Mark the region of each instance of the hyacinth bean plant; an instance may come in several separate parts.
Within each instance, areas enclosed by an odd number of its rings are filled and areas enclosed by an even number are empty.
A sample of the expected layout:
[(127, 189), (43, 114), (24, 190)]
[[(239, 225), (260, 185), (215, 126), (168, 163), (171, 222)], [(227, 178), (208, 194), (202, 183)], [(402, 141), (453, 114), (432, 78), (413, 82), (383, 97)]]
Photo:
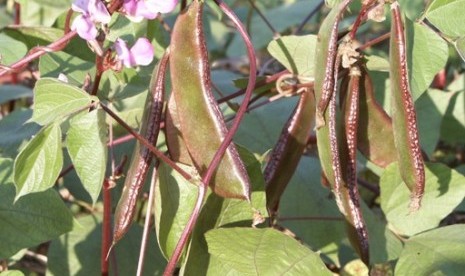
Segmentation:
[(462, 275), (465, 270), (465, 64), (465, 0), (53, 0), (0, 0), (0, 275), (420, 275)]

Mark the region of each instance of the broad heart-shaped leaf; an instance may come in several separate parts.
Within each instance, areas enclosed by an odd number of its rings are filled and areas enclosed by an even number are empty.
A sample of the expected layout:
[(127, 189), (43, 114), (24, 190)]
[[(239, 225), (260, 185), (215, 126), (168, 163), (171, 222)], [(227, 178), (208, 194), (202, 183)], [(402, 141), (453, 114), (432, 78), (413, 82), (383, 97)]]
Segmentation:
[(440, 221), (450, 213), (463, 199), (465, 195), (465, 177), (442, 164), (426, 163), (425, 170), (426, 175), (425, 190), (420, 209), (414, 213), (409, 213), (410, 192), (401, 179), (397, 163), (394, 163), (387, 167), (380, 180), (381, 194), (381, 206), (389, 222), (395, 230), (402, 234), (411, 236), (423, 231), (437, 227)]
[(257, 214), (266, 215), (266, 201), (264, 189), (264, 179), (261, 170), (261, 165), (253, 155), (245, 149), (238, 146), (237, 147), (249, 175), (252, 185), (251, 204), (243, 200), (233, 199), (226, 199), (210, 193), (207, 197), (198, 220), (197, 225), (193, 233), (185, 261), (181, 269), (181, 275), (221, 275), (228, 272), (224, 270), (220, 262), (214, 257), (209, 255), (204, 235), (205, 232), (212, 229), (221, 227), (244, 226), (251, 226), (252, 222)]
[[(88, 215), (79, 218), (78, 221), (81, 227), (77, 226), (72, 231), (52, 241), (48, 253), (47, 275), (54, 275), (58, 276), (67, 275), (101, 275), (100, 264), (101, 256), (102, 220), (101, 215)], [(112, 250), (114, 255), (110, 255), (110, 263), (117, 264), (117, 271), (118, 275), (136, 275), (137, 263), (138, 263), (141, 239), (143, 228), (139, 225), (133, 224), (124, 239), (119, 242)], [(162, 275), (166, 262), (160, 252), (153, 235), (149, 235), (145, 263), (142, 275)], [(110, 265), (110, 275), (117, 275), (114, 270), (115, 266)]]
[(5, 157), (16, 157), (19, 151), (19, 148), (25, 143), (30, 140), (31, 136), (38, 132), (40, 130), (40, 126), (34, 123), (27, 123), (27, 120), (31, 118), (32, 114), (32, 109), (20, 109), (16, 109), (16, 110), (0, 120), (0, 154)]
[[(308, 13), (319, 5), (319, 1), (312, 1), (310, 2), (301, 0), (279, 5), (275, 8), (263, 11), (265, 16), (277, 32), (282, 32), (292, 26), (301, 23), (302, 19), (306, 17)], [(258, 14), (254, 14), (250, 24), (250, 32), (253, 44), (256, 49), (260, 49), (266, 46), (273, 38), (273, 33), (264, 22), (262, 18)], [(239, 35), (236, 35), (229, 46), (227, 52), (228, 56), (239, 56), (245, 53), (245, 47), (243, 47), (243, 42)]]
[(68, 54), (64, 52), (60, 51), (55, 53), (49, 53), (40, 57), (39, 64), (39, 70), (42, 78), (47, 77), (54, 78), (58, 78), (61, 73), (66, 76), (68, 80), (68, 83), (78, 86), (82, 85), (89, 74), (93, 77), (95, 70), (95, 63), (87, 61), (73, 55)]
[(457, 224), (439, 228), (417, 235), (411, 238), (405, 243), (405, 247), (396, 265), (395, 271), (395, 275), (462, 275), (465, 270), (465, 256), (464, 252), (465, 244), (465, 225), (461, 224)]
[[(162, 252), (166, 259), (170, 258), (184, 228), (192, 213), (198, 194), (198, 188), (163, 162), (161, 162), (158, 169), (158, 178), (156, 183), (154, 203), (155, 223), (158, 243)], [(189, 172), (194, 172), (195, 168), (178, 163), (180, 167)]]
[(421, 14), (424, 10), (425, 5), (425, 1), (423, 0), (398, 0), (399, 3), (401, 8), (402, 12), (404, 12), (409, 19), (413, 21), (417, 19)]
[(75, 169), (86, 190), (90, 195), (94, 204), (99, 196), (105, 175), (107, 159), (107, 148), (106, 143), (107, 135), (105, 120), (105, 113), (100, 109), (96, 109), (90, 112), (71, 118), (66, 142), (68, 151)]
[(12, 38), (4, 34), (0, 34), (0, 53), (1, 55), (0, 64), (9, 65), (15, 62), (23, 57), (27, 52), (27, 47), (23, 43)]
[(48, 124), (56, 120), (59, 120), (76, 112), (84, 109), (89, 106), (93, 98), (88, 94), (82, 90), (76, 87), (51, 78), (45, 78), (39, 80), (36, 84), (34, 91), (34, 109), (33, 116), (31, 120), (39, 124), (44, 125)]
[[(441, 140), (442, 140), (450, 144), (463, 143), (463, 138), (465, 134), (465, 95), (464, 90), (459, 92), (443, 92), (443, 97), (448, 99), (449, 105), (443, 118), (443, 121), (441, 127)], [(461, 77), (459, 83), (461, 91), (463, 89), (463, 79)]]
[(407, 58), (411, 90), (412, 96), (414, 101), (427, 89), (433, 80), (435, 75), (445, 66), (449, 56), (449, 52), (447, 42), (443, 40), (440, 36), (428, 27), (418, 23), (414, 23), (410, 20), (406, 20), (407, 46), (408, 53)]
[(15, 188), (13, 184), (13, 161), (9, 159), (0, 158), (0, 219), (1, 223), (0, 232), (0, 259), (8, 258), (23, 248), (35, 246), (41, 243), (57, 237), (73, 229), (73, 220), (72, 215), (59, 196), (54, 190), (50, 190), (25, 196), (18, 200), (14, 204), (15, 192)]
[(291, 72), (300, 76), (314, 76), (314, 60), (315, 48), (317, 39), (316, 35), (297, 36), (291, 35), (293, 36), (283, 36), (272, 41), (268, 46), (268, 50), (273, 57), (275, 58)]
[(277, 230), (269, 228), (265, 229), (243, 228), (231, 228), (227, 229), (217, 229), (207, 232), (205, 236), (207, 241), (209, 253), (218, 259), (223, 266), (231, 269), (229, 274), (246, 275), (332, 275), (318, 255), (291, 237)]
[(17, 194), (15, 200), (27, 194), (44, 191), (53, 186), (62, 168), (63, 162), (61, 134), (60, 126), (55, 124), (51, 124), (40, 131), (22, 150), (16, 158), (14, 166), (14, 178)]
[(430, 22), (444, 34), (451, 37), (460, 37), (465, 35), (465, 24), (463, 24), (463, 15), (465, 12), (465, 0), (435, 0), (431, 5), (425, 15), (429, 22)]

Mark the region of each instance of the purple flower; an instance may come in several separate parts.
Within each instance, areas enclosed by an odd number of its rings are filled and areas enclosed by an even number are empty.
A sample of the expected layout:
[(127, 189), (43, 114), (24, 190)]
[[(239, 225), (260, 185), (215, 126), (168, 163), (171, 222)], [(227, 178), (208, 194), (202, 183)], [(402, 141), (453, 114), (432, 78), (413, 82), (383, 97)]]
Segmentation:
[(123, 7), (124, 12), (131, 21), (137, 22), (141, 22), (144, 18), (149, 19), (153, 19), (157, 17), (158, 13), (169, 13), (174, 9), (178, 2), (178, 0), (124, 0)]
[(154, 54), (152, 45), (147, 38), (139, 38), (133, 46), (132, 46), (130, 50), (127, 46), (126, 42), (119, 38), (115, 42), (114, 46), (116, 51), (118, 60), (120, 60), (124, 66), (129, 67), (133, 67), (139, 65), (147, 65), (151, 63), (153, 59)]
[(107, 24), (111, 21), (111, 16), (103, 3), (99, 0), (75, 0), (72, 5), (72, 9), (77, 12), (79, 12), (82, 14), (75, 18), (72, 24), (71, 29), (76, 31), (80, 37), (86, 40), (94, 40), (98, 33), (95, 23), (100, 23)]

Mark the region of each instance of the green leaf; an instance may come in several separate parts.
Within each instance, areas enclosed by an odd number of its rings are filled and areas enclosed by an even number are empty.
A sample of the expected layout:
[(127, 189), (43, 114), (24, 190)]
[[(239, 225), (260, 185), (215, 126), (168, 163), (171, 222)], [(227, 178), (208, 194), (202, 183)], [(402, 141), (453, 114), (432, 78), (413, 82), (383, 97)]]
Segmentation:
[(74, 113), (84, 109), (90, 105), (92, 98), (91, 96), (82, 90), (76, 87), (59, 81), (54, 79), (46, 78), (39, 80), (36, 84), (34, 91), (34, 110), (32, 120), (42, 125), (46, 125), (56, 120), (59, 120)]
[(27, 47), (23, 43), (12, 38), (4, 34), (0, 34), (0, 63), (6, 65), (10, 65), (15, 62), (22, 58), (27, 52)]
[(17, 100), (22, 98), (31, 97), (33, 96), (33, 93), (31, 89), (27, 87), (19, 85), (14, 85), (2, 84), (0, 87), (0, 104), (2, 104), (12, 100)]
[(432, 156), (433, 153), (439, 140), (441, 126), (449, 101), (448, 97), (445, 97), (445, 92), (438, 90), (428, 90), (426, 93), (422, 94), (415, 103), (415, 107), (418, 120), (417, 120), (421, 145), (421, 147), (428, 156)]
[(398, 0), (399, 3), (401, 8), (401, 12), (402, 10), (410, 20), (414, 21), (421, 15), (424, 10), (425, 5), (425, 1), (423, 0)]
[(396, 265), (395, 271), (395, 275), (462, 275), (465, 270), (465, 255), (463, 249), (465, 246), (465, 225), (461, 224), (448, 226), (432, 230), (418, 235), (411, 238), (406, 242), (405, 247)]
[(409, 213), (410, 192), (401, 179), (397, 163), (394, 163), (387, 167), (380, 180), (381, 194), (381, 206), (386, 216), (388, 221), (393, 227), (399, 233), (411, 236), (420, 232), (437, 227), (440, 221), (453, 211), (456, 206), (462, 201), (465, 195), (465, 188), (463, 185), (465, 178), (460, 174), (442, 164), (426, 163), (425, 172), (426, 176), (425, 189), (421, 207), (417, 212)]
[(41, 57), (39, 61), (39, 70), (42, 78), (49, 77), (54, 78), (58, 78), (60, 74), (64, 74), (67, 78), (69, 83), (78, 86), (82, 85), (85, 81), (86, 77), (90, 74), (91, 76), (95, 74), (95, 63), (90, 62), (79, 58), (73, 55), (68, 54), (64, 52), (58, 52), (54, 53), (49, 53)]
[(30, 140), (31, 136), (35, 134), (40, 130), (40, 126), (34, 123), (26, 123), (31, 118), (32, 114), (32, 109), (18, 109), (16, 110), (0, 120), (0, 152), (2, 156), (16, 157), (19, 151), (19, 148), (25, 143)]
[(236, 136), (238, 143), (246, 145), (251, 151), (260, 153), (261, 154), (265, 152), (274, 146), (281, 132), (283, 126), (289, 117), (296, 104), (297, 97), (288, 98), (270, 103), (244, 117), (243, 121), (242, 121)]
[(48, 189), (54, 185), (62, 167), (63, 161), (61, 135), (61, 131), (58, 125), (53, 124), (43, 128), (22, 150), (16, 158), (14, 166), (14, 178), (17, 194), (15, 200), (27, 194), (43, 191)]
[(444, 34), (448, 36), (456, 38), (465, 35), (465, 25), (463, 24), (462, 17), (465, 10), (465, 0), (457, 0), (453, 1), (447, 0), (437, 0), (432, 3), (425, 15), (429, 22), (437, 28)]
[(67, 138), (66, 142), (68, 151), (75, 169), (86, 191), (91, 195), (94, 205), (100, 193), (105, 175), (107, 159), (107, 147), (106, 143), (107, 135), (107, 131), (105, 121), (105, 114), (102, 109), (97, 109), (83, 115), (74, 117), (70, 121), (70, 127), (67, 133)]
[(287, 235), (274, 229), (234, 228), (212, 230), (206, 233), (206, 237), (209, 253), (218, 258), (229, 274), (249, 275), (332, 275), (320, 258), (319, 255)]
[[(169, 259), (175, 248), (183, 230), (187, 223), (190, 217), (196, 202), (198, 192), (198, 188), (192, 183), (186, 179), (163, 162), (161, 162), (158, 169), (158, 179), (156, 183), (154, 203), (155, 221), (156, 232), (159, 246), (165, 258)], [(187, 172), (196, 170), (192, 167), (180, 164), (177, 164)]]
[[(319, 1), (294, 1), (296, 2), (282, 4), (274, 8), (262, 11), (277, 32), (282, 32), (292, 26), (301, 23), (302, 19), (306, 17), (310, 11), (319, 5)], [(250, 23), (249, 33), (253, 35), (251, 37), (255, 49), (260, 49), (266, 46), (273, 38), (273, 33), (264, 22), (262, 18), (258, 14), (254, 14)], [(239, 56), (245, 53), (245, 47), (242, 46), (243, 42), (239, 35), (236, 35), (229, 46), (227, 52), (228, 56)]]
[(456, 49), (463, 61), (465, 61), (465, 36), (463, 36), (454, 41), (454, 45)]
[[(6, 34), (13, 38), (26, 44), (29, 49), (38, 46), (44, 46), (49, 44), (63, 37), (64, 33), (63, 29), (54, 28), (41, 26), (42, 25), (30, 26), (19, 25), (14, 27), (7, 27), (2, 31)], [(95, 53), (92, 52), (88, 46), (86, 41), (77, 36), (75, 36), (63, 50), (64, 51), (72, 55), (88, 61), (95, 62)]]
[(15, 192), (15, 188), (13, 184), (13, 161), (9, 159), (0, 158), (0, 220), (3, 224), (0, 228), (0, 259), (4, 259), (11, 256), (21, 249), (34, 246), (59, 236), (73, 229), (73, 220), (72, 215), (59, 196), (54, 190), (50, 190), (25, 196), (18, 200), (14, 204)]
[(389, 72), (389, 61), (386, 59), (379, 56), (374, 55), (370, 55), (365, 57), (367, 60), (366, 65), (369, 71), (374, 71)]
[(25, 25), (36, 25), (34, 26), (40, 25), (51, 26), (60, 15), (65, 12), (70, 8), (71, 0), (57, 0), (53, 1), (41, 0), (17, 0), (20, 4), (21, 10), (21, 23)]
[(204, 234), (208, 230), (220, 227), (245, 226), (250, 226), (255, 215), (260, 214), (265, 216), (266, 212), (266, 202), (264, 188), (264, 178), (261, 171), (261, 165), (253, 155), (245, 149), (238, 146), (237, 147), (249, 175), (252, 185), (251, 204), (243, 200), (235, 199), (227, 199), (217, 196), (212, 193), (209, 194), (204, 204), (191, 240), (186, 260), (181, 269), (181, 274), (188, 275), (220, 275), (224, 272), (218, 260), (209, 254)]
[[(79, 218), (78, 221), (81, 227), (75, 227), (72, 232), (66, 234), (52, 241), (48, 253), (47, 275), (100, 275), (102, 224), (102, 220), (101, 216), (88, 215)], [(141, 226), (133, 224), (126, 236), (111, 250), (114, 254), (110, 255), (110, 264), (117, 264), (118, 275), (136, 275), (137, 263), (138, 263), (141, 239), (143, 230)], [(166, 262), (157, 247), (153, 235), (149, 235), (148, 243), (145, 259), (145, 264), (141, 275), (162, 275)], [(110, 271), (109, 275), (115, 275), (114, 266), (110, 265)]]
[[(449, 105), (445, 114), (443, 118), (443, 122), (441, 128), (441, 139), (448, 143), (452, 144), (459, 143), (463, 143), (463, 138), (465, 134), (465, 92), (461, 91), (456, 93), (450, 92), (448, 93), (444, 92), (443, 95), (444, 98), (448, 99)], [(462, 79), (460, 77), (459, 86), (463, 87), (461, 83)]]
[(449, 56), (449, 51), (447, 43), (435, 32), (428, 27), (424, 25), (406, 20), (407, 38), (407, 44), (409, 72), (410, 83), (412, 96), (414, 101), (428, 88), (437, 73), (444, 68)]
[(19, 270), (10, 270), (6, 271), (0, 272), (0, 276), (24, 276), (23, 272)]
[[(341, 261), (340, 248), (341, 244), (347, 236), (342, 214), (339, 212), (333, 197), (331, 191), (322, 185), (319, 177), (314, 177), (321, 174), (321, 168), (318, 159), (314, 158), (303, 157), (281, 200), (279, 212), (280, 215), (278, 223), (288, 228), (313, 249), (323, 254), (335, 264), (339, 266)], [(364, 218), (368, 228), (370, 248), (370, 259), (372, 263), (380, 263), (397, 258), (402, 246), (400, 242), (387, 228), (385, 222), (375, 216), (375, 215), (366, 205), (362, 203), (362, 209)]]
[(278, 60), (282, 64), (291, 72), (300, 76), (314, 76), (314, 57), (317, 38), (317, 35), (296, 36), (283, 36), (272, 41), (268, 46), (268, 50), (272, 56)]

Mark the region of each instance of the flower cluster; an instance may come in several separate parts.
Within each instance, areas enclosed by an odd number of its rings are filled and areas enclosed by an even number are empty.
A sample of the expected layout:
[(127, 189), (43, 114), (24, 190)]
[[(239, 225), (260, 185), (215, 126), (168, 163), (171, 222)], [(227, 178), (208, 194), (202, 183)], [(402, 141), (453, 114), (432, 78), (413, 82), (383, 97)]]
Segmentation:
[[(98, 34), (97, 24), (108, 24), (111, 20), (111, 16), (102, 0), (75, 0), (72, 5), (72, 10), (81, 13), (74, 20), (70, 28), (78, 33), (80, 37), (90, 42), (94, 42)], [(139, 22), (145, 19), (153, 19), (157, 17), (159, 13), (169, 13), (174, 9), (179, 0), (124, 0), (120, 12), (132, 21)], [(126, 67), (133, 67), (139, 65), (149, 65), (153, 58), (153, 49), (151, 43), (145, 38), (139, 38), (130, 50), (124, 41), (120, 39), (116, 40), (114, 45), (118, 60)]]

